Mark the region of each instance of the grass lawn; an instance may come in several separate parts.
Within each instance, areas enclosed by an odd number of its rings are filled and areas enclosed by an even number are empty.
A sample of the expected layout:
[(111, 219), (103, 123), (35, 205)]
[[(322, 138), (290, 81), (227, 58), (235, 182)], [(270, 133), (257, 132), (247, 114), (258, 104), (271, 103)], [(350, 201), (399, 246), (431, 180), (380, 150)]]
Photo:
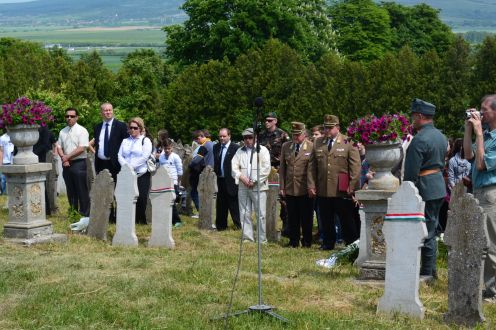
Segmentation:
[[(176, 248), (172, 250), (145, 247), (151, 230), (149, 226), (136, 226), (140, 245), (136, 248), (111, 247), (110, 242), (97, 241), (81, 235), (73, 235), (69, 232), (65, 198), (60, 198), (61, 213), (51, 217), (56, 232), (68, 234), (68, 243), (25, 247), (8, 243), (0, 237), (0, 329), (222, 329), (226, 324), (210, 319), (226, 313), (239, 254), (239, 231), (230, 230), (222, 232), (199, 231), (196, 226), (197, 220), (183, 216), (184, 226), (173, 231)], [(390, 316), (376, 315), (376, 305), (384, 290), (379, 287), (360, 285), (354, 282), (358, 270), (349, 265), (342, 265), (332, 271), (317, 267), (314, 261), (329, 256), (328, 252), (319, 251), (316, 245), (310, 249), (291, 249), (273, 243), (263, 246), (263, 302), (277, 307), (276, 312), (290, 320), (291, 324), (285, 325), (274, 319), (251, 314), (229, 319), (227, 327), (237, 329), (449, 329), (443, 322), (443, 315), (447, 310), (447, 276), (445, 251), (439, 261), (440, 278), (433, 286), (421, 285), (420, 296), (426, 310), (426, 318), (421, 322), (397, 315)], [(233, 299), (233, 312), (258, 303), (256, 245), (245, 243), (240, 273)], [(483, 305), (487, 323), (479, 329), (493, 328), (496, 321), (496, 305)], [(6, 222), (7, 209), (0, 210), (0, 231)], [(116, 226), (109, 226), (109, 238), (113, 235)], [(5, 205), (5, 196), (0, 196), (0, 206)]]

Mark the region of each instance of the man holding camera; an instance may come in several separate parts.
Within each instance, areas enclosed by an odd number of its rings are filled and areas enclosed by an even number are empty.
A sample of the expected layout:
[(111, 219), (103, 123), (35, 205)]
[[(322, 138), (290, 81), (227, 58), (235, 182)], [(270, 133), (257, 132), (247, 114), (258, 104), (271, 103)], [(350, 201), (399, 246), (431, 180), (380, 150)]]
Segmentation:
[[(484, 296), (488, 302), (496, 302), (496, 289), (495, 285), (496, 265), (496, 205), (494, 202), (496, 199), (496, 94), (485, 96), (482, 100), (480, 113), (473, 109), (467, 109), (467, 115), (468, 119), (465, 122), (465, 129), (463, 146), (464, 150), (464, 157), (472, 162), (472, 183), (474, 191), (474, 196), (479, 200), (479, 204), (487, 215), (486, 223), (489, 243), (489, 247), (485, 261), (484, 270), (484, 277), (485, 287)], [(487, 129), (483, 129), (482, 123), (489, 125)], [(472, 145), (472, 135), (475, 135), (475, 143)]]
[(419, 99), (414, 99), (411, 107), (413, 127), (417, 132), (415, 136), (412, 140), (406, 152), (404, 177), (404, 181), (412, 181), (418, 189), (420, 195), (425, 202), (425, 206), (424, 213), (428, 235), (424, 242), (421, 252), (421, 265), (420, 276), (432, 276), (433, 279), (437, 278), (436, 263), (437, 254), (436, 227), (438, 226), (439, 214), (446, 192), (445, 182), (442, 171), (444, 167), (448, 143), (446, 138), (438, 129), (434, 127), (433, 118), (436, 109), (434, 105)]

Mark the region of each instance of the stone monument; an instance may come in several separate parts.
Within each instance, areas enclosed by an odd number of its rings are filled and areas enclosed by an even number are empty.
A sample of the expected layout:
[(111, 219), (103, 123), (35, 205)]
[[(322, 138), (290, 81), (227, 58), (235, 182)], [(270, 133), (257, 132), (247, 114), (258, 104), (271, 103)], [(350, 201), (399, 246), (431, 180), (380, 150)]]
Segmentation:
[(56, 213), (58, 209), (57, 200), (57, 182), (59, 174), (57, 170), (58, 170), (56, 159), (53, 155), (52, 151), (48, 151), (46, 155), (46, 159), (47, 163), (52, 164), (51, 170), (47, 172), (46, 181), (46, 187), (45, 185), (47, 200), (46, 204), (49, 209), (47, 211), (48, 214), (52, 214)]
[(271, 171), (268, 177), (269, 185), (269, 189), (267, 193), (266, 210), (266, 234), (267, 240), (271, 242), (277, 242), (280, 238), (280, 233), (277, 229), (277, 210), (279, 191), (279, 176), (275, 168), (271, 168)]
[(445, 322), (472, 327), (485, 320), (483, 314), (481, 289), (483, 285), (483, 273), (484, 257), (488, 248), (488, 238), (486, 226), (486, 215), (473, 195), (465, 193), (465, 188), (460, 181), (455, 187), (451, 196), (450, 209), (448, 213), (448, 219), (444, 237), (444, 241), (448, 248), (448, 311), (444, 316)]
[(214, 195), (217, 191), (216, 174), (211, 166), (206, 166), (201, 173), (199, 180), (198, 189), (200, 200), (199, 221), (198, 223), (199, 229), (210, 230), (214, 228), (212, 226), (213, 222), (213, 207), (215, 204)]
[(117, 182), (115, 190), (115, 196), (117, 205), (116, 220), (116, 231), (112, 241), (112, 245), (119, 246), (138, 246), (138, 240), (135, 229), (136, 206), (137, 198), (139, 194), (137, 184), (137, 176), (131, 167), (126, 163), (121, 169), (117, 177)]
[(113, 202), (114, 184), (112, 176), (108, 170), (104, 169), (96, 176), (93, 185), (93, 187), (90, 193), (91, 204), (90, 209), (90, 219), (87, 231), (87, 235), (101, 240), (107, 240), (107, 231), (109, 220), (111, 206)]
[(154, 247), (160, 247), (173, 248), (176, 246), (172, 236), (172, 207), (175, 207), (174, 202), (176, 197), (175, 195), (174, 186), (168, 171), (164, 166), (160, 166), (152, 178), (150, 192), (150, 196), (152, 207), (152, 221), (151, 236), (147, 246)]
[(383, 230), (387, 244), (385, 284), (384, 294), (379, 301), (377, 312), (406, 314), (412, 317), (423, 319), (425, 310), (419, 298), (419, 279), (421, 247), (427, 235), (427, 229), (425, 224), (424, 211), (425, 204), (419, 194), (418, 190), (412, 182), (403, 182), (396, 193), (388, 201), (388, 212), (385, 216)]

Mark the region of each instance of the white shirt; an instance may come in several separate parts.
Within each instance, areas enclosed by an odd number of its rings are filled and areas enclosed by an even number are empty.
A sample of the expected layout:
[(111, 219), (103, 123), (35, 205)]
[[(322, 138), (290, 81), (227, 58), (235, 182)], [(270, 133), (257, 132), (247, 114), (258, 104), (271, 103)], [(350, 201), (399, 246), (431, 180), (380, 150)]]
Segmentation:
[(3, 158), (2, 163), (6, 165), (8, 164), (12, 164), (13, 160), (14, 145), (13, 144), (10, 139), (10, 138), (7, 133), (4, 133), (0, 138), (0, 146), (2, 149), (3, 154)]
[(98, 146), (98, 155), (97, 153), (98, 158), (103, 159), (101, 160), (106, 160), (111, 159), (104, 156), (104, 141), (106, 124), (108, 124), (108, 135), (110, 138), (111, 130), (114, 118), (113, 117), (110, 121), (106, 122), (104, 121), (100, 132)]
[(135, 139), (130, 135), (127, 139), (123, 140), (118, 153), (118, 160), (121, 166), (124, 166), (125, 164), (129, 164), (136, 174), (143, 174), (147, 172), (147, 166), (146, 162), (152, 151), (152, 144), (149, 138), (148, 138), (141, 135)]
[(159, 162), (161, 166), (165, 166), (169, 171), (170, 176), (173, 181), (174, 185), (178, 185), (178, 176), (182, 176), (183, 174), (183, 169), (182, 162), (180, 158), (176, 153), (172, 152), (169, 156), (169, 157), (166, 156), (164, 151), (162, 151), (159, 158)]
[[(239, 183), (240, 176), (243, 175), (249, 178), (253, 181), (257, 181), (257, 152), (251, 148), (242, 147), (237, 150), (232, 160), (232, 175), (235, 180), (235, 183), (239, 185), (239, 189), (248, 189), (243, 183)], [(267, 148), (263, 146), (260, 146), (260, 159), (259, 182), (260, 190), (268, 190), (268, 176), (270, 173), (271, 167), (270, 158), (270, 154)], [(253, 188), (254, 189), (258, 188), (256, 184)], [(253, 157), (252, 154), (252, 150), (253, 150)]]
[(73, 158), (73, 160), (79, 159), (83, 159), (87, 158), (86, 147), (90, 146), (89, 145), (89, 135), (87, 130), (82, 126), (77, 123), (72, 126), (67, 126), (62, 129), (59, 134), (59, 138), (57, 143), (60, 145), (65, 155), (66, 154), (70, 154), (74, 150), (79, 147), (84, 147), (84, 151), (79, 155)]
[(231, 141), (229, 141), (224, 145), (220, 145), (221, 150), (220, 161), (221, 177), (225, 177), (224, 168), (223, 169), (225, 156), (230, 145)]

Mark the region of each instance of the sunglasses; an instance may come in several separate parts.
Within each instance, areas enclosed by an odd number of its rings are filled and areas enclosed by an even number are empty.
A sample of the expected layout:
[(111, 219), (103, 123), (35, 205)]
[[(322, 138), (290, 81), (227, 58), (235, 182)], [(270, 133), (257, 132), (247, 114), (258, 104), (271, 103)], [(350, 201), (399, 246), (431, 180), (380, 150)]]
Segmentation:
[(139, 130), (139, 127), (135, 126), (129, 126), (129, 129), (134, 130)]
[(74, 115), (66, 115), (65, 118), (67, 119), (71, 118), (75, 118), (78, 116)]
[(264, 121), (268, 122), (272, 122), (275, 120), (273, 119), (267, 119)]

